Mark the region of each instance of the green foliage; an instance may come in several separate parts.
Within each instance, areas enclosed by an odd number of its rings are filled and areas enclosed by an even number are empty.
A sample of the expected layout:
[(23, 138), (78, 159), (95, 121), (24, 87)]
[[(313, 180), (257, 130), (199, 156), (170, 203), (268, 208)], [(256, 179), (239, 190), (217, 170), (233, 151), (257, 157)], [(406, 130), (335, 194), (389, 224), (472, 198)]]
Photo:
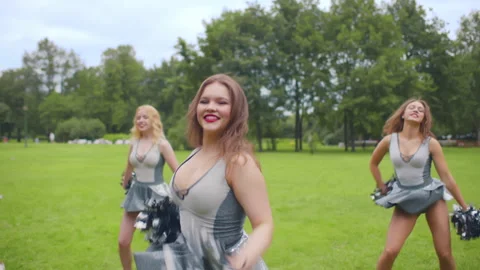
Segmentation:
[(76, 128), (80, 126), (80, 120), (77, 118), (72, 118), (63, 122), (58, 125), (55, 131), (57, 139), (57, 140), (62, 141), (66, 141), (73, 138), (72, 137), (73, 134)]
[(307, 133), (307, 141), (310, 151), (312, 154), (316, 152), (317, 151), (317, 147), (319, 143), (320, 143), (318, 133), (314, 131), (311, 131)]
[(118, 140), (126, 140), (130, 139), (131, 135), (126, 133), (108, 133), (104, 135), (103, 134), (103, 139), (111, 141), (113, 143)]
[[(22, 58), (23, 68), (3, 71), (0, 75), (0, 133), (19, 136), (24, 133), (24, 123), (28, 122), (28, 132), (31, 137), (58, 129), (58, 124), (71, 118), (100, 120), (108, 133), (128, 133), (137, 107), (146, 103), (154, 106), (160, 113), (165, 129), (176, 146), (185, 148), (184, 128), (180, 123), (202, 81), (213, 73), (227, 73), (239, 81), (249, 101), (249, 137), (261, 151), (264, 145), (275, 150), (277, 138), (294, 138), (293, 150), (302, 151), (307, 132), (313, 127), (318, 127), (319, 140), (336, 144), (339, 138), (350, 141), (381, 136), (383, 124), (395, 108), (409, 97), (421, 97), (429, 102), (435, 122), (434, 131), (444, 134), (476, 133), (480, 142), (480, 30), (480, 11), (474, 11), (463, 16), (456, 40), (450, 39), (441, 20), (435, 17), (428, 17), (425, 9), (413, 0), (400, 0), (381, 4), (373, 0), (332, 0), (329, 10), (321, 10), (317, 0), (275, 0), (269, 8), (251, 2), (244, 10), (226, 10), (219, 16), (205, 23), (205, 32), (191, 45), (179, 36), (173, 56), (150, 68), (145, 68), (132, 46), (127, 44), (104, 49), (99, 66), (84, 67), (78, 55), (46, 38), (39, 41), (35, 50), (25, 53)], [(84, 130), (77, 130), (74, 134), (84, 136)]]
[(326, 145), (337, 145), (341, 142), (344, 141), (344, 132), (343, 128), (341, 128), (334, 131), (335, 132), (328, 133), (323, 136), (323, 143)]
[(56, 92), (51, 92), (39, 106), (40, 118), (42, 125), (47, 132), (55, 130), (57, 123), (60, 123), (63, 119), (67, 119), (73, 116), (73, 113), (69, 96), (65, 96), (60, 94)]
[(172, 146), (173, 150), (188, 150), (189, 148), (186, 137), (186, 120), (184, 116), (183, 118), (178, 120), (174, 126), (169, 129), (168, 128), (168, 133), (166, 134), (167, 138)]
[(16, 126), (22, 126), (24, 121), (25, 111), (22, 109), (28, 100), (29, 99), (25, 99), (25, 86), (26, 80), (24, 76), (24, 70), (21, 69), (17, 70), (8, 70), (1, 72), (0, 77), (0, 121), (1, 131), (0, 137), (2, 137), (3, 133), (11, 134)]
[(105, 126), (100, 120), (96, 119), (79, 119), (74, 117), (70, 119), (60, 123), (57, 127), (56, 132), (59, 140), (63, 141), (77, 139), (83, 139), (92, 140), (102, 138), (106, 132)]
[(5, 103), (4, 102), (0, 102), (0, 123), (6, 123), (11, 122), (12, 115), (12, 111), (10, 107)]

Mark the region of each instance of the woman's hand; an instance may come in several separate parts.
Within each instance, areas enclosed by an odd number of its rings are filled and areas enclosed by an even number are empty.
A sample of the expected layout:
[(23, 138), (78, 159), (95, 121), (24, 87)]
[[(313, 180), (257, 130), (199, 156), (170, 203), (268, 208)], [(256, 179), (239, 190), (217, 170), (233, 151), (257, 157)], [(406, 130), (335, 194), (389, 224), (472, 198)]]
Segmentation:
[(386, 195), (388, 191), (387, 185), (384, 183), (381, 184), (381, 185), (376, 188), (380, 189), (382, 195)]
[(122, 184), (123, 189), (127, 189), (127, 188), (129, 181), (128, 179), (127, 181), (125, 177), (123, 177)]
[(228, 257), (227, 258), (231, 267), (235, 270), (240, 270), (249, 269), (250, 266), (246, 265), (248, 264), (247, 256), (244, 254), (240, 252), (241, 253), (237, 253)]

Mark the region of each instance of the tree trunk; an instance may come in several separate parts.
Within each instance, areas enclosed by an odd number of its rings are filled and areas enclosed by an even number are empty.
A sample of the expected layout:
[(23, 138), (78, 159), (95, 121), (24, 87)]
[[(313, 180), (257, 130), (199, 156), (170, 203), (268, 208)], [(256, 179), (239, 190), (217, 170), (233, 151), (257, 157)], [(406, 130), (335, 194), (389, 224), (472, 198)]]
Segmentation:
[(295, 101), (295, 152), (298, 152), (300, 148), (299, 141), (299, 129), (300, 131), (299, 125), (300, 125), (299, 121), (300, 117), (299, 112), (299, 105), (297, 101)]
[(348, 150), (348, 119), (347, 112), (348, 111), (344, 110), (344, 142), (345, 152), (349, 151)]
[(21, 142), (21, 132), (20, 128), (17, 128), (17, 142)]
[(354, 117), (352, 112), (350, 112), (350, 117), (349, 122), (350, 122), (351, 140), (351, 152), (355, 152), (356, 151), (355, 146), (355, 141), (356, 135), (355, 137), (354, 121)]
[(277, 151), (276, 142), (276, 138), (272, 137), (271, 139), (272, 149), (273, 151)]
[(299, 150), (302, 151), (303, 151), (303, 115), (298, 118), (300, 118), (299, 125)]
[(256, 134), (258, 146), (258, 150), (259, 152), (263, 152), (262, 141), (262, 126), (259, 119), (257, 118), (255, 122), (256, 126)]
[(299, 88), (299, 84), (297, 80), (295, 80), (295, 105), (294, 103), (295, 109), (295, 152), (298, 152), (300, 149), (300, 140), (301, 142), (300, 131), (301, 126), (300, 123), (300, 107)]

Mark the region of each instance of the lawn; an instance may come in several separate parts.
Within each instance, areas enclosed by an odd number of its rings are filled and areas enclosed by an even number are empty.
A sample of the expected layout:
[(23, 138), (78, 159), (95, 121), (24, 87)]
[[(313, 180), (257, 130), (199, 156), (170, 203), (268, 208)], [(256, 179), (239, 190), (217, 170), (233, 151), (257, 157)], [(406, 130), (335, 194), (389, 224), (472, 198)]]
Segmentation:
[[(0, 194), (4, 196), (0, 201), (0, 261), (4, 261), (7, 270), (36, 269), (121, 269), (117, 251), (117, 238), (122, 211), (120, 206), (124, 193), (119, 184), (120, 176), (126, 162), (127, 146), (119, 145), (95, 145), (31, 144), (25, 149), (22, 144), (0, 144)], [(323, 147), (315, 154), (286, 152), (258, 154), (268, 186), (275, 222), (275, 233), (272, 245), (264, 257), (271, 269), (373, 269), (384, 243), (387, 228), (392, 210), (386, 210), (374, 205), (368, 196), (374, 187), (374, 182), (368, 170), (368, 165), (371, 149), (354, 153), (345, 153), (340, 149)], [(468, 202), (480, 207), (480, 149), (445, 148), (445, 154), (450, 168)], [(422, 215), (397, 260), (395, 269), (439, 269), (427, 223)], [(452, 229), (452, 246), (458, 269), (477, 269), (480, 264), (480, 239), (461, 242)], [(137, 231), (133, 245), (133, 251), (144, 251), (148, 244), (141, 233)], [(387, 157), (380, 166), (385, 178), (392, 174), (392, 168)], [(187, 156), (188, 152), (177, 152), (177, 157), (180, 162)], [(165, 166), (165, 178), (169, 180), (172, 174)], [(449, 201), (450, 210), (454, 201)]]

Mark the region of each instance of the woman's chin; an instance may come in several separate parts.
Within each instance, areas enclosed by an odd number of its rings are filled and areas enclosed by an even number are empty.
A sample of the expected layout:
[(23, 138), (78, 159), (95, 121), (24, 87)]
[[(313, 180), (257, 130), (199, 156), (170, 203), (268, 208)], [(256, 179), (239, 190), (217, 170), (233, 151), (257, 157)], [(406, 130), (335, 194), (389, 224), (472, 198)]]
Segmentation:
[(421, 120), (417, 119), (407, 119), (406, 123), (407, 122), (412, 125), (419, 125), (421, 124)]
[(150, 134), (152, 131), (151, 129), (147, 128), (142, 128), (144, 129), (139, 129), (140, 133), (142, 133), (144, 135)]
[(224, 129), (217, 127), (212, 127), (207, 125), (203, 127), (203, 131), (204, 135), (211, 136), (216, 136), (224, 131)]

